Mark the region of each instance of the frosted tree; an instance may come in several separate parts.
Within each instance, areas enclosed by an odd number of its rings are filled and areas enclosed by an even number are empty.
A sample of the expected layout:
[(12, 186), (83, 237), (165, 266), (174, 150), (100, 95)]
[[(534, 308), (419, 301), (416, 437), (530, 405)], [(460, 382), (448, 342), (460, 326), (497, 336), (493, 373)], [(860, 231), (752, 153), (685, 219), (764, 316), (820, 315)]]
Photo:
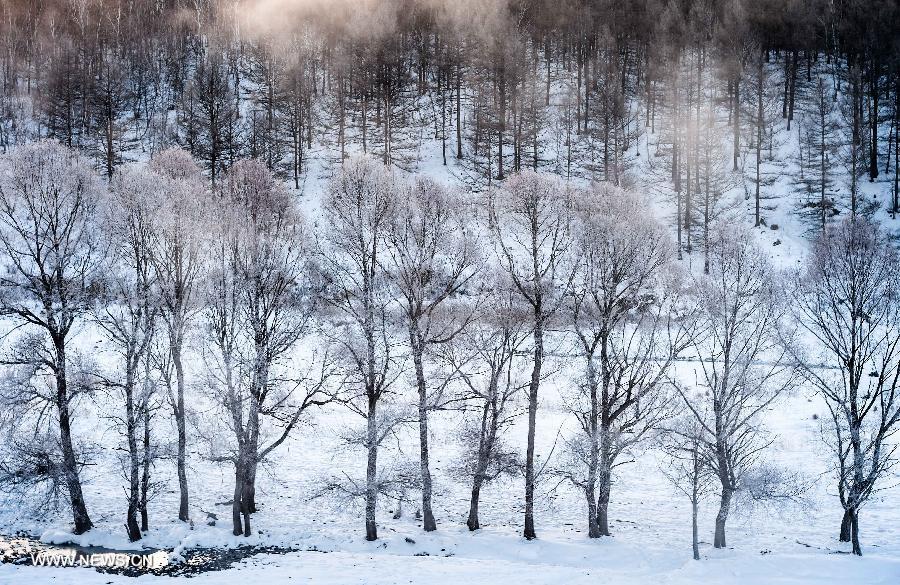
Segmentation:
[(570, 253), (571, 197), (568, 187), (553, 179), (543, 177), (531, 171), (525, 171), (511, 177), (498, 192), (491, 194), (490, 211), (497, 252), (500, 263), (509, 276), (516, 291), (530, 307), (533, 344), (531, 381), (528, 390), (528, 424), (525, 472), (525, 539), (536, 538), (533, 515), (535, 479), (534, 455), (539, 391), (545, 357), (545, 330), (550, 319), (559, 310), (572, 279), (573, 263), (565, 261)]
[(709, 274), (696, 278), (697, 300), (696, 327), (690, 330), (687, 351), (695, 353), (699, 372), (697, 387), (676, 379), (674, 386), (702, 432), (700, 436), (705, 452), (704, 456), (720, 484), (720, 506), (716, 517), (714, 547), (726, 547), (725, 527), (735, 494), (750, 487), (746, 481), (757, 468), (769, 442), (759, 417), (797, 377), (778, 330), (786, 305), (777, 293), (778, 285), (765, 254), (755, 244), (750, 233), (730, 224), (719, 224), (711, 237)]
[(142, 538), (137, 516), (141, 509), (142, 460), (146, 455), (142, 450), (143, 425), (150, 409), (153, 385), (147, 363), (158, 323), (159, 303), (155, 272), (152, 262), (152, 219), (157, 211), (152, 195), (156, 185), (156, 176), (144, 167), (130, 166), (117, 171), (112, 184), (109, 208), (104, 218), (108, 227), (109, 246), (112, 263), (107, 280), (106, 293), (99, 301), (95, 313), (95, 321), (115, 349), (121, 375), (106, 378), (106, 385), (122, 397), (125, 409), (113, 416), (127, 443), (127, 459), (123, 466), (127, 483), (128, 506), (126, 516), (126, 528), (129, 540), (134, 541)]
[(480, 291), (481, 302), (472, 322), (457, 338), (441, 349), (441, 356), (451, 369), (458, 372), (466, 411), (472, 413), (461, 432), (465, 450), (462, 463), (462, 474), (472, 481), (467, 527), (472, 531), (480, 529), (479, 508), (481, 493), (485, 484), (503, 475), (518, 473), (521, 467), (519, 456), (508, 444), (505, 433), (522, 412), (520, 395), (528, 384), (519, 367), (523, 361), (525, 347), (530, 336), (528, 308), (506, 278), (498, 276), (484, 282)]
[(345, 366), (344, 401), (351, 410), (366, 420), (364, 445), (367, 452), (365, 502), (366, 540), (377, 540), (378, 449), (392, 428), (392, 420), (378, 409), (398, 373), (393, 336), (392, 310), (393, 300), (385, 268), (387, 239), (397, 207), (394, 178), (385, 167), (368, 158), (350, 158), (342, 167), (328, 185), (323, 205), (323, 227), (320, 236), (318, 259), (322, 275), (326, 305), (332, 310), (327, 316), (333, 325), (325, 332), (338, 349), (337, 356)]
[(680, 344), (684, 343), (683, 334), (671, 318), (675, 293), (668, 281), (672, 274), (673, 248), (664, 228), (644, 213), (645, 202), (634, 194), (608, 184), (600, 184), (576, 197), (573, 244), (579, 256), (565, 313), (585, 371), (568, 406), (578, 421), (581, 432), (568, 442), (571, 465), (564, 474), (584, 491), (588, 505), (588, 533), (591, 538), (609, 535), (608, 510), (613, 472), (622, 462), (622, 456), (630, 453), (652, 433), (667, 413), (667, 378), (668, 368)]
[(197, 286), (203, 270), (205, 225), (205, 212), (208, 202), (208, 194), (200, 170), (186, 151), (172, 148), (159, 154), (151, 160), (150, 166), (155, 174), (156, 213), (152, 220), (152, 253), (151, 260), (160, 295), (160, 314), (168, 339), (168, 350), (174, 372), (174, 384), (167, 386), (169, 401), (173, 409), (177, 433), (177, 449), (176, 462), (180, 493), (178, 518), (185, 522), (189, 520), (189, 496), (187, 478), (187, 412), (185, 400), (187, 385), (184, 368), (185, 341), (198, 313)]
[(4, 265), (0, 279), (0, 313), (30, 331), (4, 360), (7, 364), (22, 367), (33, 376), (48, 372), (54, 381), (48, 389), (41, 384), (23, 384), (14, 397), (15, 401), (38, 409), (42, 419), (48, 408), (55, 410), (62, 470), (73, 516), (75, 533), (81, 534), (92, 527), (83, 495), (78, 461), (71, 431), (73, 406), (82, 388), (72, 376), (69, 343), (73, 326), (87, 316), (103, 276), (105, 247), (99, 236), (101, 228), (96, 221), (105, 202), (105, 190), (86, 160), (73, 151), (55, 142), (42, 142), (14, 149), (0, 159), (0, 241)]
[(853, 554), (862, 555), (859, 537), (859, 511), (883, 485), (884, 479), (896, 463), (896, 445), (891, 439), (900, 426), (900, 261), (888, 234), (859, 216), (829, 227), (818, 239), (806, 264), (795, 276), (793, 304), (797, 321), (810, 336), (810, 346), (797, 352), (802, 374), (825, 401), (830, 416), (823, 422), (823, 436), (832, 453), (839, 498), (844, 511), (839, 540), (852, 542)]
[(232, 166), (222, 181), (221, 195), (215, 207), (217, 225), (207, 286), (204, 319), (209, 348), (205, 354), (212, 394), (224, 410), (224, 423), (234, 435), (234, 442), (226, 447), (227, 456), (235, 468), (234, 498), (232, 505), (233, 534), (251, 536), (250, 514), (256, 511), (256, 482), (258, 465), (285, 441), (308, 409), (326, 403), (330, 398), (323, 390), (330, 370), (325, 359), (298, 378), (290, 376), (287, 361), (307, 333), (314, 306), (309, 276), (310, 232), (287, 193), (261, 161), (243, 160)]
[(691, 505), (692, 543), (693, 560), (700, 560), (698, 519), (700, 502), (712, 490), (715, 479), (711, 472), (711, 468), (706, 459), (707, 452), (703, 442), (703, 429), (694, 418), (689, 415), (673, 421), (667, 430), (663, 444), (663, 448), (666, 458), (662, 466), (662, 471), (678, 493), (687, 498)]
[(385, 265), (403, 311), (415, 374), (418, 402), (419, 435), (422, 484), (422, 510), (424, 531), (435, 531), (436, 525), (432, 510), (432, 480), (429, 466), (428, 415), (441, 402), (436, 392), (446, 385), (439, 381), (427, 379), (424, 360), (431, 347), (449, 342), (466, 326), (472, 315), (471, 303), (459, 295), (477, 273), (480, 262), (478, 246), (471, 229), (467, 227), (461, 198), (427, 178), (419, 178), (400, 189), (400, 195), (387, 237)]

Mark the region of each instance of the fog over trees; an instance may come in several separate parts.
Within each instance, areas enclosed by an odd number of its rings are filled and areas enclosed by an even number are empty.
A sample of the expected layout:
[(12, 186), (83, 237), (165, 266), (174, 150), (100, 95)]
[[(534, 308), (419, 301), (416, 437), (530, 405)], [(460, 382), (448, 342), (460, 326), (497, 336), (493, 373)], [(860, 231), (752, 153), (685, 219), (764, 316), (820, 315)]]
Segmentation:
[[(341, 455), (329, 479), (300, 498), (330, 497), (359, 507), (358, 532), (368, 541), (384, 539), (383, 521), (411, 504), (424, 532), (484, 528), (483, 496), (506, 484), (525, 541), (559, 526), (554, 490), (576, 489), (586, 538), (615, 537), (616, 496), (638, 457), (651, 452), (676, 501), (690, 505), (694, 559), (707, 532), (715, 550), (733, 545), (728, 519), (756, 504), (789, 510), (826, 483), (833, 536), (859, 556), (866, 547), (866, 506), (895, 484), (900, 417), (900, 270), (894, 222), (900, 203), (900, 3), (886, 0), (2, 0), (0, 15), (0, 490), (22, 501), (61, 502), (76, 536), (96, 529), (82, 476), (101, 455), (75, 423), (108, 425), (117, 463), (114, 494), (128, 541), (145, 539), (155, 522), (202, 523), (191, 472), (200, 463), (228, 469), (232, 536), (249, 537), (259, 530), (260, 484), (284, 480), (277, 458), (290, 448), (312, 449), (298, 431), (341, 413)], [(813, 479), (780, 465), (768, 414), (802, 391), (825, 406), (810, 437), (828, 472)], [(441, 516), (450, 493), (432, 473), (440, 461), (464, 493), (466, 517)], [(163, 519), (149, 515), (149, 505), (166, 488), (179, 500)], [(390, 459), (409, 431), (416, 439), (403, 467)], [(710, 503), (717, 512), (713, 526), (699, 525), (700, 509)], [(433, 421), (452, 412), (455, 436)]]

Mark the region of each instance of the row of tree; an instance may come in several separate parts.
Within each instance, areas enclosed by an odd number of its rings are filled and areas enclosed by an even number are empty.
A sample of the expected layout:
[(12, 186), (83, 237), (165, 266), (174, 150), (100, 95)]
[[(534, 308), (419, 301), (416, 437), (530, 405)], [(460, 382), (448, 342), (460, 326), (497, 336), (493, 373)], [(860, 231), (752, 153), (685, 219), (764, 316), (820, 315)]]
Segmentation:
[[(778, 275), (750, 234), (729, 223), (713, 225), (706, 270), (698, 275), (682, 270), (666, 229), (647, 215), (644, 197), (604, 182), (583, 189), (525, 170), (485, 195), (462, 195), (425, 177), (403, 178), (371, 158), (352, 158), (337, 168), (325, 191), (315, 229), (261, 160), (236, 161), (212, 190), (186, 151), (166, 150), (146, 164), (124, 166), (107, 185), (78, 152), (51, 141), (16, 148), (0, 158), (0, 242), (4, 266), (0, 280), (0, 311), (14, 328), (3, 354), (6, 443), (0, 465), (0, 483), (10, 490), (49, 486), (67, 493), (77, 534), (92, 528), (79, 475), (88, 455), (76, 447), (71, 424), (79, 395), (110, 392), (123, 442), (128, 536), (136, 541), (148, 527), (147, 502), (153, 495), (152, 467), (164, 439), (150, 419), (172, 420), (177, 437), (174, 457), (180, 489), (179, 519), (189, 521), (188, 448), (206, 444), (209, 458), (234, 465), (233, 531), (250, 535), (258, 467), (285, 441), (309, 408), (337, 401), (365, 420), (365, 430), (347, 439), (366, 450), (366, 480), (329, 486), (365, 500), (366, 539), (377, 539), (378, 496), (395, 496), (410, 484), (379, 469), (378, 452), (401, 425), (418, 425), (419, 465), (413, 484), (420, 494), (424, 530), (434, 530), (429, 417), (435, 410), (462, 403), (471, 416), (466, 431), (464, 470), (472, 485), (468, 527), (479, 529), (478, 499), (485, 483), (507, 472), (524, 475), (524, 536), (535, 538), (535, 486), (542, 472), (558, 474), (585, 492), (589, 536), (609, 535), (608, 508), (614, 474), (642, 444), (662, 446), (673, 462), (666, 472), (693, 501), (696, 557), (696, 514), (701, 496), (714, 482), (720, 497), (714, 545), (725, 547), (725, 524), (736, 495), (764, 501), (797, 498), (804, 490), (795, 477), (772, 464), (762, 417), (785, 391), (804, 379), (823, 397), (831, 416), (822, 423), (845, 516), (840, 533), (859, 555), (858, 514), (895, 461), (891, 437), (900, 422), (900, 286), (897, 253), (881, 229), (855, 215), (823, 232), (802, 270)], [(563, 402), (577, 424), (552, 468), (535, 468), (538, 412), (550, 341), (582, 367), (564, 386)], [(72, 339), (82, 323), (94, 323), (116, 353), (113, 363), (94, 364)], [(523, 408), (528, 415), (524, 463), (503, 436)], [(217, 413), (189, 432), (189, 403), (204, 401)], [(685, 362), (701, 372), (692, 383), (682, 374)]]

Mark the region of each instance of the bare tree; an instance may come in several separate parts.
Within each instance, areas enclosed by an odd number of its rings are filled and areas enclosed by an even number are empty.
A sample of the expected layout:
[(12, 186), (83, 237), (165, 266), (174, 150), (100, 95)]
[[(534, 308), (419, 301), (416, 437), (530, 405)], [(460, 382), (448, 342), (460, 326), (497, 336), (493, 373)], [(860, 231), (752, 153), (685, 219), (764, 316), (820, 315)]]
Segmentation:
[(812, 90), (812, 103), (808, 105), (801, 119), (800, 131), (801, 137), (799, 154), (801, 175), (800, 179), (809, 198), (807, 205), (818, 211), (816, 219), (820, 230), (824, 230), (829, 217), (835, 213), (835, 206), (826, 193), (833, 187), (833, 166), (837, 158), (837, 126), (833, 119), (833, 104), (829, 91), (821, 75)]
[(674, 386), (701, 429), (706, 459), (720, 483), (720, 506), (716, 519), (714, 547), (726, 547), (725, 527), (735, 493), (744, 488), (744, 477), (755, 468), (769, 443), (758, 416), (795, 380), (795, 372), (779, 334), (779, 324), (785, 309), (784, 302), (777, 293), (778, 287), (767, 258), (754, 242), (750, 233), (732, 224), (719, 224), (711, 240), (709, 274), (696, 279), (698, 302), (697, 327), (689, 332), (689, 350), (694, 352), (699, 374), (698, 386), (693, 388), (676, 379)]
[(457, 298), (478, 270), (479, 256), (476, 242), (463, 214), (462, 203), (456, 195), (427, 178), (418, 178), (406, 188), (402, 188), (387, 240), (386, 264), (390, 279), (397, 291), (406, 323), (418, 394), (418, 406), (423, 522), (425, 532), (437, 530), (432, 508), (432, 480), (429, 466), (428, 429), (428, 414), (441, 399), (433, 393), (446, 385), (426, 379), (424, 358), (430, 347), (451, 341), (467, 324), (472, 314), (468, 301)]
[(58, 419), (63, 471), (72, 509), (76, 533), (83, 533), (92, 527), (83, 496), (71, 431), (72, 406), (78, 388), (69, 384), (68, 342), (73, 325), (91, 310), (91, 299), (101, 278), (105, 252), (94, 218), (104, 202), (104, 190), (88, 162), (74, 152), (54, 142), (43, 142), (17, 148), (0, 159), (0, 241), (4, 254), (4, 268), (0, 277), (0, 314), (13, 319), (22, 326), (41, 331), (47, 336), (36, 336), (26, 345), (19, 344), (8, 361), (33, 368), (31, 372), (50, 371), (55, 386), (50, 393), (32, 393), (24, 386), (21, 401), (55, 407)]
[(293, 380), (287, 377), (285, 361), (306, 333), (313, 308), (308, 272), (309, 234), (304, 221), (292, 204), (288, 194), (262, 162), (246, 160), (237, 163), (227, 172), (216, 208), (218, 227), (205, 313), (206, 329), (212, 350), (206, 354), (213, 394), (226, 412), (227, 423), (236, 438), (227, 457), (235, 466), (235, 484), (232, 510), (234, 535), (251, 535), (250, 514), (256, 510), (255, 490), (258, 465), (283, 443), (308, 408), (328, 402), (323, 389), (329, 371), (325, 360), (320, 374)]
[(472, 480), (470, 503), (466, 524), (471, 531), (480, 529), (479, 510), (480, 496), (484, 484), (504, 474), (517, 473), (521, 466), (518, 455), (504, 441), (504, 433), (521, 413), (518, 403), (518, 397), (527, 384), (519, 373), (523, 347), (530, 336), (528, 307), (521, 302), (521, 298), (506, 279), (499, 277), (485, 284), (480, 294), (485, 297), (472, 323), (453, 342), (442, 348), (441, 357), (454, 371), (459, 371), (466, 408), (476, 415), (462, 429), (462, 439), (467, 450), (463, 456), (463, 474)]
[(321, 268), (326, 302), (333, 312), (333, 326), (325, 332), (340, 349), (340, 357), (345, 363), (345, 387), (349, 391), (345, 401), (349, 408), (364, 418), (367, 424), (364, 444), (367, 452), (365, 523), (367, 540), (377, 540), (376, 514), (378, 490), (378, 447), (394, 426), (379, 410), (379, 404), (395, 378), (396, 361), (393, 342), (390, 287), (384, 268), (388, 233), (397, 205), (392, 176), (386, 168), (368, 158), (350, 158), (329, 184), (323, 204), (324, 224), (318, 257)]
[(798, 322), (814, 341), (813, 346), (797, 354), (803, 376), (824, 399), (830, 416), (823, 424), (823, 435), (833, 453), (839, 498), (844, 511), (840, 534), (840, 541), (852, 541), (853, 554), (862, 555), (859, 540), (859, 511), (879, 488), (878, 483), (896, 463), (896, 446), (890, 439), (900, 426), (900, 264), (892, 242), (883, 231), (858, 215), (828, 228), (815, 243), (806, 265), (795, 275), (793, 305)]
[(151, 160), (151, 168), (157, 175), (157, 215), (153, 218), (152, 237), (153, 247), (151, 261), (158, 284), (161, 304), (160, 316), (165, 324), (175, 377), (174, 388), (169, 388), (169, 399), (175, 415), (178, 439), (176, 464), (179, 481), (180, 497), (178, 517), (183, 521), (189, 521), (189, 498), (187, 478), (187, 414), (185, 402), (186, 383), (183, 360), (185, 338), (198, 311), (196, 290), (203, 266), (204, 211), (207, 205), (208, 195), (199, 169), (186, 151), (171, 149), (159, 154)]
[(536, 537), (533, 514), (535, 477), (534, 458), (538, 395), (545, 352), (544, 343), (545, 330), (549, 321), (559, 308), (572, 279), (572, 263), (565, 260), (570, 248), (570, 209), (571, 197), (568, 187), (553, 179), (543, 177), (531, 171), (525, 171), (510, 178), (501, 190), (492, 195), (489, 203), (491, 223), (501, 264), (510, 277), (515, 288), (531, 308), (531, 316), (533, 343), (531, 383), (528, 392), (528, 431), (525, 473), (525, 538), (532, 539)]
[(673, 248), (664, 228), (646, 215), (644, 201), (634, 194), (608, 184), (594, 186), (576, 199), (576, 226), (573, 241), (579, 255), (566, 313), (577, 342), (577, 353), (584, 362), (584, 374), (574, 398), (568, 405), (578, 420), (581, 433), (568, 444), (576, 464), (568, 472), (568, 478), (585, 491), (588, 502), (588, 531), (591, 538), (609, 535), (608, 510), (613, 470), (622, 463), (619, 459), (631, 451), (654, 430), (667, 413), (666, 381), (669, 366), (684, 338), (671, 318), (676, 289), (667, 281), (672, 274)]
[(698, 520), (700, 502), (713, 488), (712, 483), (715, 479), (705, 457), (706, 451), (703, 439), (703, 429), (693, 417), (689, 415), (673, 422), (663, 445), (663, 450), (666, 455), (665, 465), (661, 468), (664, 474), (678, 492), (689, 499), (691, 505), (692, 527), (692, 552), (694, 560), (700, 560)]
[(149, 413), (152, 384), (148, 377), (147, 360), (156, 328), (159, 309), (155, 272), (152, 263), (152, 218), (156, 212), (151, 194), (155, 187), (155, 176), (141, 167), (131, 166), (119, 171), (112, 182), (110, 209), (105, 216), (109, 231), (112, 264), (106, 292), (96, 308), (95, 321), (114, 347), (120, 361), (122, 375), (107, 379), (107, 385), (123, 397), (125, 412), (114, 416), (126, 440), (128, 457), (124, 466), (127, 483), (128, 506), (126, 516), (126, 529), (130, 541), (142, 538), (137, 516), (141, 508), (141, 463), (143, 456), (139, 442), (143, 424)]

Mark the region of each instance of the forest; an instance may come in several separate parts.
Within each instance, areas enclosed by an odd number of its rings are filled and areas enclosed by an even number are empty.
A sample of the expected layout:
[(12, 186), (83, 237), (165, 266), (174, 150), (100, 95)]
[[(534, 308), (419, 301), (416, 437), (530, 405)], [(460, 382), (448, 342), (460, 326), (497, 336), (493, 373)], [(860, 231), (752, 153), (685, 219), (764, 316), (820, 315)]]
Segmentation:
[[(735, 549), (731, 518), (740, 521), (738, 543), (770, 547), (764, 534), (812, 549), (862, 556), (868, 536), (886, 568), (850, 573), (843, 583), (875, 583), (878, 570), (900, 574), (897, 453), (900, 405), (900, 2), (884, 0), (0, 0), (0, 544), (19, 533), (69, 535), (61, 541), (166, 549), (302, 541), (307, 550), (341, 550), (329, 529), (278, 517), (288, 505), (328, 517), (363, 543), (452, 538), (507, 529), (527, 543), (622, 539), (639, 547), (649, 518), (634, 501), (654, 500), (682, 532), (652, 536), (671, 558), (686, 543), (694, 560), (716, 559), (717, 549)], [(758, 528), (769, 514), (789, 518), (778, 531)]]

